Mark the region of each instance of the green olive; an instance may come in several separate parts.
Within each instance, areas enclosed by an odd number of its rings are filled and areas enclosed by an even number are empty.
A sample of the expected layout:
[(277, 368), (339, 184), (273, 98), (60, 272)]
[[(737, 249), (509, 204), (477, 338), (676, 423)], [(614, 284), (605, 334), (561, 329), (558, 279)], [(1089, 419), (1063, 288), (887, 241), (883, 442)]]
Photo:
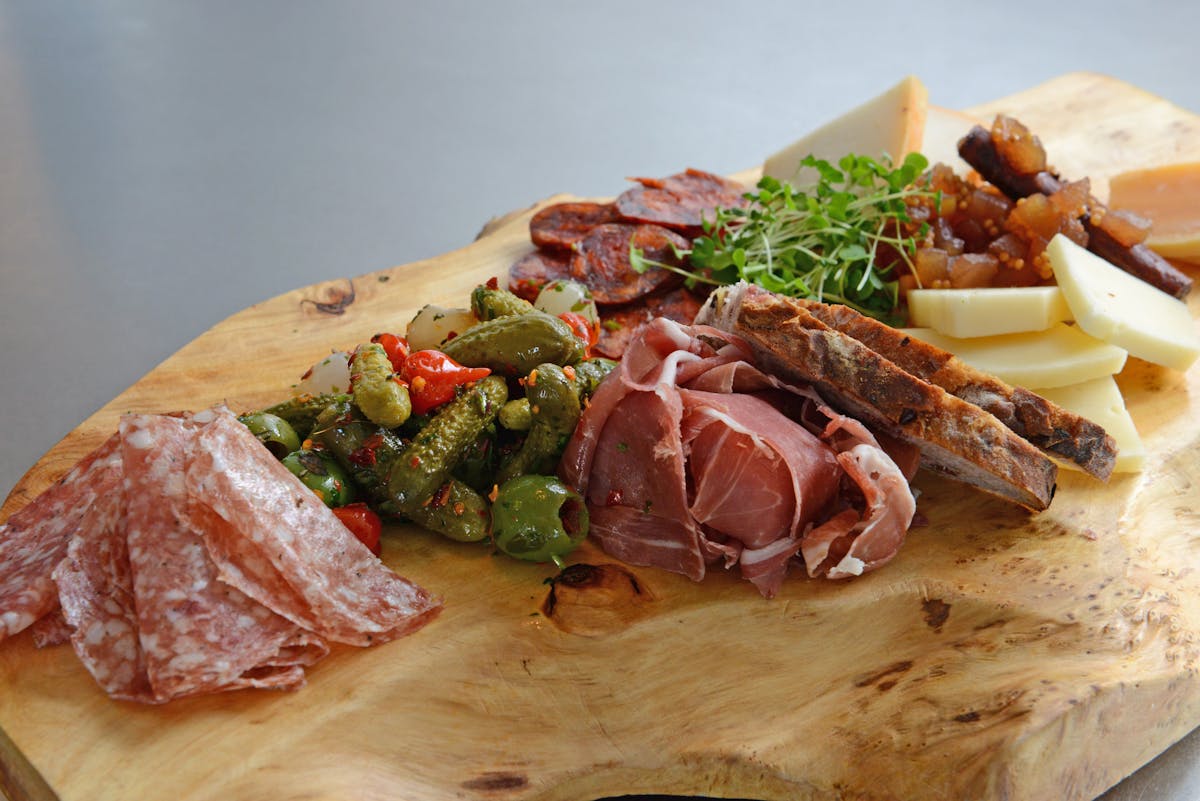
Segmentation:
[(282, 460), (283, 464), (330, 507), (339, 507), (354, 501), (354, 489), (347, 475), (332, 457), (320, 450), (302, 449), (291, 453)]
[(240, 416), (239, 419), (268, 449), (277, 459), (281, 459), (300, 448), (301, 444), (299, 436), (293, 427), (286, 421), (277, 415), (265, 412), (259, 412)]
[(578, 493), (556, 478), (537, 475), (522, 475), (508, 481), (499, 487), (492, 508), (492, 534), (494, 543), (499, 550), (518, 559), (537, 562), (552, 561), (560, 567), (564, 566), (562, 558), (587, 537), (589, 520), (586, 504)]

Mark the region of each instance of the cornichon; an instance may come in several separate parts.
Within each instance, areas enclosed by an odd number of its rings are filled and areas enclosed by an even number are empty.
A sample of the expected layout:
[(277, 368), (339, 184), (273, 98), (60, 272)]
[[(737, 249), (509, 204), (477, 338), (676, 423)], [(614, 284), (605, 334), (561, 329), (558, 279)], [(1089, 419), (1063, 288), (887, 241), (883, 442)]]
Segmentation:
[(300, 395), (262, 411), (265, 413), (275, 415), (289, 423), (301, 439), (307, 438), (311, 435), (316, 419), (326, 407), (339, 402), (348, 401), (351, 396), (344, 394), (330, 393)]
[[(580, 389), (560, 366), (546, 363), (538, 366), (527, 378), (525, 387), (531, 415), (531, 422), (525, 439), (520, 449), (503, 464), (497, 475), (497, 483), (501, 484), (517, 476), (527, 474), (550, 474), (554, 472), (559, 458), (581, 415)], [(574, 374), (574, 368), (567, 368)]]
[(542, 363), (552, 363), (561, 365), (574, 364), (582, 360), (585, 354), (586, 343), (579, 339), (564, 321), (540, 311), (532, 311), (527, 313), (505, 316), (480, 323), (446, 343), (442, 351), (462, 365), (474, 367), (490, 367), (496, 375), (510, 376), (525, 375)]
[(386, 428), (394, 428), (403, 424), (410, 416), (412, 409), (408, 388), (396, 379), (390, 359), (381, 344), (369, 343), (357, 347), (352, 360), (351, 379), (353, 400), (369, 420)]
[(393, 432), (379, 427), (367, 420), (346, 400), (327, 408), (317, 420), (314, 437), (351, 475), (354, 482), (368, 495), (379, 512), (387, 516), (405, 517), (420, 526), (457, 541), (480, 541), (488, 536), (489, 508), (485, 498), (458, 480), (450, 480), (436, 501), (403, 514), (391, 500), (388, 491), (389, 473), (405, 450), (405, 442)]
[(473, 290), (471, 297), (471, 307), (477, 319), (481, 321), (487, 321), (506, 316), (527, 313), (534, 310), (533, 304), (506, 290), (480, 285)]
[(502, 377), (493, 375), (480, 380), (471, 388), (444, 406), (412, 440), (396, 460), (389, 477), (388, 497), (406, 515), (427, 504), (441, 486), (447, 482), (454, 467), (483, 431), (495, 418), (507, 398), (507, 385)]

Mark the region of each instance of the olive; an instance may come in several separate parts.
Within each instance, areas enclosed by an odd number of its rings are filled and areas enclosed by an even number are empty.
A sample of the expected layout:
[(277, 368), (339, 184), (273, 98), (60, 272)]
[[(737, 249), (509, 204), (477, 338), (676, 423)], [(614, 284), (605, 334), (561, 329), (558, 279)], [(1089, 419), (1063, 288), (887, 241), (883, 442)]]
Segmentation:
[(277, 415), (265, 412), (259, 412), (240, 416), (239, 419), (267, 448), (277, 459), (281, 459), (300, 448), (301, 444), (299, 436), (293, 427), (285, 420)]
[(322, 499), (327, 506), (334, 507), (343, 506), (353, 501), (355, 493), (347, 475), (331, 456), (321, 451), (309, 449), (301, 449), (288, 454), (281, 462), (285, 466)]
[(492, 538), (498, 550), (519, 559), (537, 562), (551, 561), (562, 568), (562, 557), (579, 545), (587, 536), (589, 520), (586, 504), (578, 493), (554, 477), (529, 474), (513, 478), (499, 487), (492, 508)]

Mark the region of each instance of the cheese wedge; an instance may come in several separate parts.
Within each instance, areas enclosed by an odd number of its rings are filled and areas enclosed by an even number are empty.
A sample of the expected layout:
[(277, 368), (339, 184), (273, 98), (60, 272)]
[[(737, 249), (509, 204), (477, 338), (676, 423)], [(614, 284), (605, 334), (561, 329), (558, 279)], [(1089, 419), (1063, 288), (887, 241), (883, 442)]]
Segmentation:
[(1045, 331), (1009, 334), (986, 337), (960, 338), (949, 337), (927, 328), (902, 329), (910, 336), (948, 351), (975, 368), (994, 375), (1009, 384), (1025, 387), (1050, 387), (1065, 386), (1115, 374), (1123, 368), (1127, 355), (1122, 349), (1096, 340), (1074, 326), (1058, 323)]
[(1152, 227), (1145, 244), (1163, 256), (1187, 261), (1200, 262), (1200, 161), (1125, 172), (1110, 179), (1109, 208), (1131, 210), (1151, 221)]
[(795, 181), (802, 160), (810, 154), (834, 163), (849, 153), (877, 158), (886, 154), (897, 164), (909, 153), (921, 150), (928, 104), (928, 91), (918, 79), (910, 76), (884, 93), (805, 136), (766, 159), (763, 168), (763, 174), (784, 181)]
[[(1031, 390), (1052, 402), (1101, 426), (1116, 442), (1118, 449), (1114, 472), (1137, 472), (1144, 468), (1147, 453), (1115, 380), (1111, 376), (1099, 378), (1065, 387), (1039, 388)], [(1077, 469), (1073, 464), (1065, 461), (1059, 461), (1060, 466)]]
[(1058, 323), (1073, 319), (1060, 289), (1056, 286), (1039, 287), (974, 288), (966, 289), (915, 289), (906, 293), (910, 320), (915, 327), (929, 328), (948, 336), (962, 338), (1045, 330)]
[(1058, 233), (1049, 243), (1046, 253), (1064, 297), (1079, 327), (1092, 336), (1127, 350), (1132, 355), (1150, 362), (1185, 371), (1200, 355), (1200, 336), (1186, 304), (1122, 270)]
[(931, 166), (937, 163), (943, 163), (951, 167), (957, 174), (964, 175), (972, 169), (970, 165), (958, 156), (958, 141), (964, 137), (973, 126), (985, 123), (965, 113), (932, 105), (927, 108), (923, 137), (920, 152), (927, 157)]

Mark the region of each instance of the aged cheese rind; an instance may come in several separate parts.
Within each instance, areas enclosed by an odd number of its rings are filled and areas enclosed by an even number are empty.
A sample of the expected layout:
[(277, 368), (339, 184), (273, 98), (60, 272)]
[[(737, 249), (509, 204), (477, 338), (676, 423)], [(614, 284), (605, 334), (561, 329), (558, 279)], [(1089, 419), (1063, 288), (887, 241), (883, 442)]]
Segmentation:
[(782, 181), (795, 181), (801, 161), (810, 154), (835, 164), (845, 155), (852, 153), (878, 159), (885, 154), (898, 164), (908, 153), (919, 151), (922, 145), (929, 93), (917, 78), (909, 76), (884, 93), (810, 133), (766, 159), (763, 168), (764, 174)]
[(932, 329), (947, 336), (963, 338), (1046, 330), (1055, 324), (1073, 319), (1060, 289), (1055, 286), (1034, 287), (975, 288), (967, 289), (918, 289), (909, 291), (906, 296), (912, 326)]
[[(1136, 472), (1143, 469), (1147, 455), (1146, 450), (1115, 380), (1110, 376), (1062, 387), (1038, 388), (1032, 390), (1052, 402), (1101, 426), (1117, 442), (1118, 450), (1114, 472)], [(1074, 469), (1079, 469), (1064, 460), (1058, 464)]]
[(927, 328), (904, 329), (909, 335), (954, 354), (967, 364), (997, 377), (1009, 384), (1026, 387), (1049, 387), (1064, 386), (1115, 374), (1123, 368), (1127, 355), (1121, 348), (1096, 340), (1074, 326), (1059, 323), (1044, 331), (1000, 335), (989, 337), (960, 338), (948, 337)]
[(1200, 355), (1200, 336), (1186, 304), (1118, 268), (1059, 234), (1052, 239), (1046, 251), (1057, 281), (1079, 327), (1092, 336), (1125, 349), (1132, 355), (1150, 362), (1185, 371)]

